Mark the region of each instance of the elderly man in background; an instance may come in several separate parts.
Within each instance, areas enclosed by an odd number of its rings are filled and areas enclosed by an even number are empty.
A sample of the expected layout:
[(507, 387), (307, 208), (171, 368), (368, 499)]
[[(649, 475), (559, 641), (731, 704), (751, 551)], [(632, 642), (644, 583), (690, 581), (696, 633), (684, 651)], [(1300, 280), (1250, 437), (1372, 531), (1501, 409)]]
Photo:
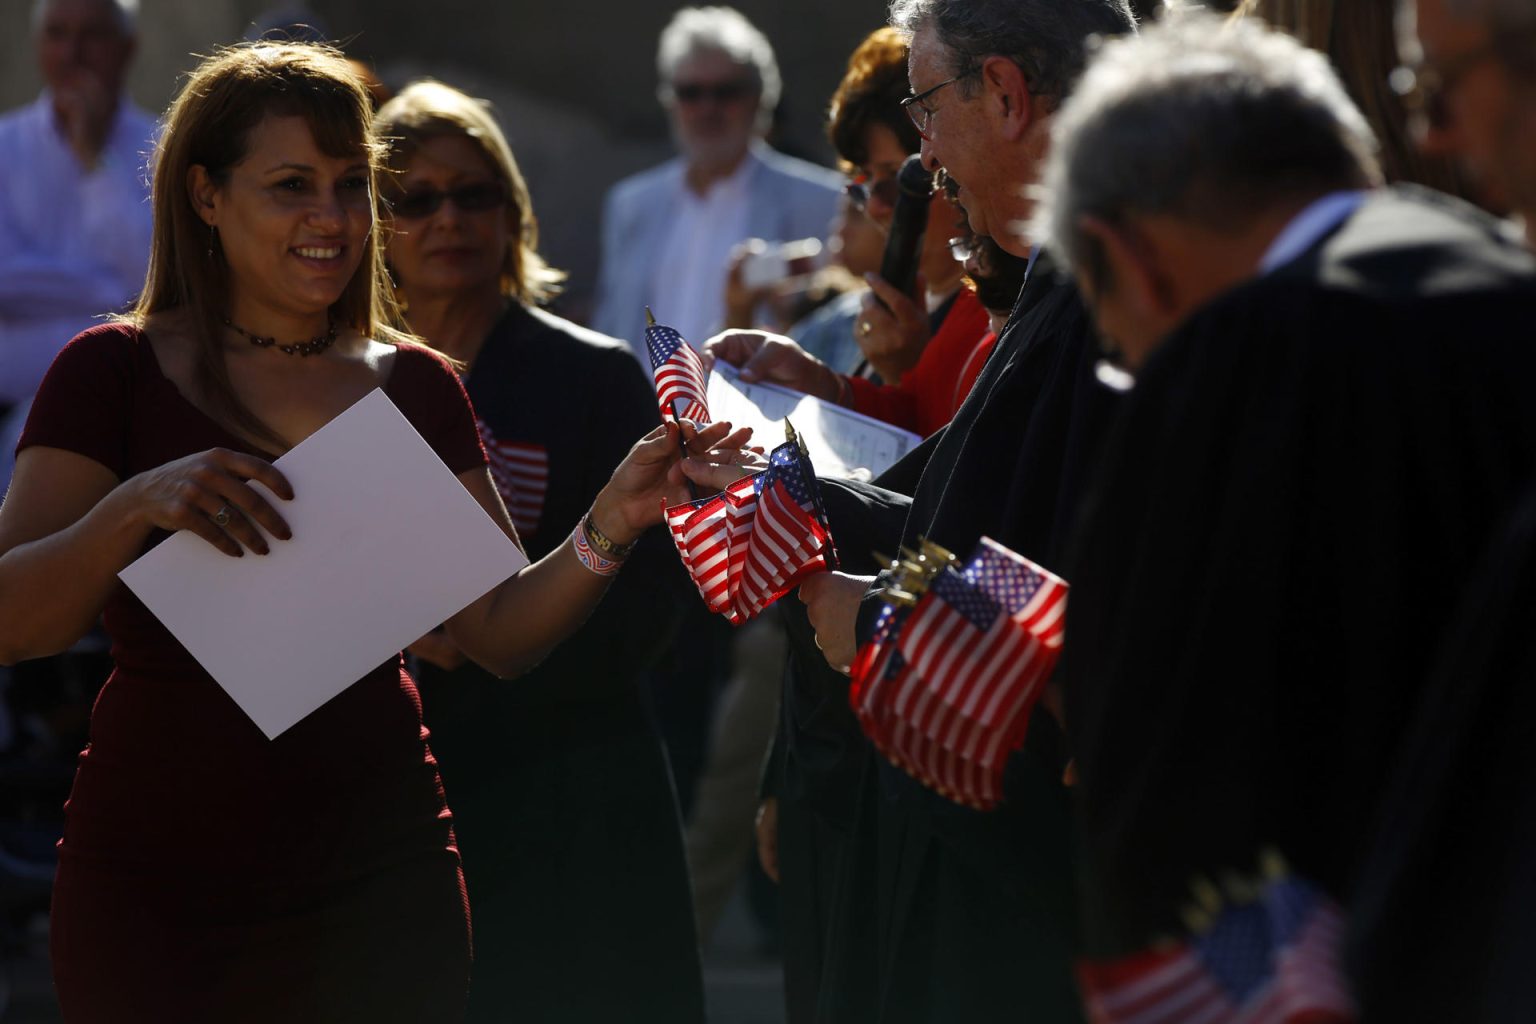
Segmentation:
[(603, 333), (629, 340), (644, 364), (642, 337), (646, 305), (697, 347), (723, 325), (726, 270), (733, 247), (749, 237), (778, 242), (825, 235), (835, 213), (842, 182), (835, 172), (776, 152), (762, 142), (780, 95), (781, 79), (773, 51), (766, 37), (740, 13), (726, 6), (679, 9), (661, 34), (657, 58), (660, 99), (669, 116), (679, 157), (617, 183), (607, 196), (603, 217), (601, 262), (592, 327)]
[[(1070, 261), (1110, 351), (1136, 378), (1102, 461), (1067, 571), (1073, 586), (1064, 701), (1077, 762), (1088, 999), (1106, 1021), (1133, 1004), (1148, 965), (1198, 918), (1217, 919), (1226, 904), (1276, 911), (1266, 894), (1284, 877), (1288, 898), (1268, 937), (1242, 950), (1230, 976), (1276, 978), (1276, 960), (1294, 950), (1310, 967), (1278, 990), (1284, 1019), (1346, 1020), (1353, 1009), (1340, 979), (1337, 917), (1355, 899), (1373, 823), (1456, 595), (1536, 460), (1536, 419), (1529, 396), (1536, 317), (1536, 265), (1493, 219), (1453, 199), (1416, 188), (1380, 188), (1370, 131), (1322, 56), (1254, 22), (1225, 26), (1209, 15), (1188, 15), (1104, 48), (1059, 116), (1036, 231)], [(1159, 998), (1204, 999), (1197, 973)], [(1452, 1012), (1377, 1019), (1469, 1019)], [(1445, 929), (1444, 923), (1415, 918), (1404, 929)]]
[(1404, 62), (1392, 81), (1416, 110), (1421, 146), (1427, 152), (1459, 160), (1471, 176), (1483, 202), (1495, 211), (1515, 213), (1523, 220), (1528, 242), (1536, 247), (1536, 3), (1521, 0), (1399, 0), (1400, 49)]
[[(0, 415), (28, 402), (57, 351), (96, 317), (123, 309), (142, 287), (150, 243), (151, 222), (146, 165), (155, 130), (153, 119), (124, 96), (124, 80), (135, 51), (138, 0), (38, 0), (33, 10), (33, 32), (44, 88), (36, 102), (0, 117), (0, 148), (8, 167), (0, 179)], [(8, 480), (10, 444), (6, 446), (0, 481)]]

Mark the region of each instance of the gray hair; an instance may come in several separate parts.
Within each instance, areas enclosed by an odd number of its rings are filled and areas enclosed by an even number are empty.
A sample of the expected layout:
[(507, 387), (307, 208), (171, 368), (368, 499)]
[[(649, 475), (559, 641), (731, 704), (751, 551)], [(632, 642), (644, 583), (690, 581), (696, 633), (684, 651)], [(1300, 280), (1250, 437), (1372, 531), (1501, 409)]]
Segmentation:
[(1136, 38), (1106, 43), (1054, 121), (1051, 147), (1030, 233), (1037, 242), (1055, 247), (1074, 267), (1102, 277), (1102, 251), (1079, 227), (1086, 215), (1114, 224), (1130, 214), (1168, 214), (1216, 230), (1240, 231), (1277, 202), (1339, 189), (1367, 187), (1381, 180), (1372, 131), (1323, 55), (1250, 18), (1228, 23), (1208, 13), (1190, 13), (1165, 19)]
[[(97, 0), (101, 5), (110, 9), (119, 25), (122, 35), (129, 37), (136, 36), (140, 4), (139, 0)], [(34, 34), (41, 30), (45, 14), (55, 0), (34, 0), (31, 23)]]
[(737, 63), (753, 69), (760, 92), (760, 108), (765, 118), (770, 117), (780, 98), (782, 83), (773, 48), (764, 34), (736, 9), (723, 6), (681, 8), (661, 32), (657, 55), (657, 68), (664, 95), (679, 65), (688, 58), (702, 51), (719, 51)]
[[(931, 26), (954, 59), (952, 72), (959, 75), (993, 54), (1010, 58), (1022, 69), (1033, 93), (1059, 98), (1065, 95), (1084, 67), (1088, 39), (1096, 34), (1119, 35), (1135, 31), (1135, 19), (1127, 0), (891, 0), (890, 24), (910, 34)], [(965, 79), (957, 84), (969, 96), (977, 86)]]

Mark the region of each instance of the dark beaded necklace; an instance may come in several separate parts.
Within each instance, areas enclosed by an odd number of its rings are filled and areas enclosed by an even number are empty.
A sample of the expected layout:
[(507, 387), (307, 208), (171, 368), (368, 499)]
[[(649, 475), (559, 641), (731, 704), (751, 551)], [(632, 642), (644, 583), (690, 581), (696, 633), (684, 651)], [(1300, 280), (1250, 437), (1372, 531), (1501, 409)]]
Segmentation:
[(284, 354), (306, 357), (322, 353), (334, 343), (338, 334), (338, 329), (334, 320), (328, 322), (328, 328), (326, 333), (308, 340), (289, 344), (278, 344), (275, 338), (256, 335), (236, 325), (229, 318), (224, 318), (223, 323), (229, 328), (245, 338), (252, 344), (260, 348), (275, 347)]

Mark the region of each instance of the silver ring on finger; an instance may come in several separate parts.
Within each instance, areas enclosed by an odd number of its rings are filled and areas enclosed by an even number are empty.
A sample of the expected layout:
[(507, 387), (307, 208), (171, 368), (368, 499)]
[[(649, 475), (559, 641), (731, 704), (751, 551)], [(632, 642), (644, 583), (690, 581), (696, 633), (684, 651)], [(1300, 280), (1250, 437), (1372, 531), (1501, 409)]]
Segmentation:
[(224, 527), (228, 525), (231, 519), (232, 511), (231, 505), (225, 504), (211, 517), (213, 523), (220, 527)]

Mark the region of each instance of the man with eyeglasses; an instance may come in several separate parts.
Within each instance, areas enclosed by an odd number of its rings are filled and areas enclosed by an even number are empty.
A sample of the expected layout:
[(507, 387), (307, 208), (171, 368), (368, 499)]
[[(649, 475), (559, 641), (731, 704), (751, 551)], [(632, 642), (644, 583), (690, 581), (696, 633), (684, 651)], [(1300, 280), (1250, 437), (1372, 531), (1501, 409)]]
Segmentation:
[(1415, 110), (1422, 146), (1428, 152), (1460, 159), (1478, 188), (1481, 200), (1492, 209), (1521, 216), (1529, 245), (1536, 246), (1536, 3), (1519, 0), (1399, 0), (1400, 50), (1405, 64), (1394, 74), (1393, 84)]
[[(926, 538), (966, 554), (986, 534), (1048, 567), (1059, 563), (1092, 455), (1116, 398), (1095, 379), (1096, 350), (1081, 299), (1022, 228), (1047, 144), (1050, 119), (1083, 64), (1088, 38), (1133, 30), (1133, 15), (1122, 0), (896, 0), (890, 20), (911, 37), (908, 112), (921, 135), (924, 164), (951, 177), (973, 230), (1033, 265), (1008, 323), (981, 375), (951, 422), (876, 482), (880, 487), (824, 481), (823, 489), (840, 549), (860, 553)], [(1075, 941), (1068, 793), (1061, 783), (1064, 739), (1050, 714), (1038, 713), (1024, 749), (1009, 762), (1006, 803), (996, 812), (976, 812), (947, 800), (881, 758), (875, 758), (859, 798), (858, 823), (836, 887), (837, 917), (827, 941), (820, 1020), (902, 1022), (995, 1021), (1076, 1021), (1082, 1015), (1070, 967)], [(800, 684), (821, 693), (846, 693), (845, 672), (879, 612), (886, 578), (837, 574), (817, 575), (799, 588), (805, 611), (786, 610)], [(781, 339), (758, 336), (757, 353), (789, 352)]]
[(836, 172), (775, 152), (760, 140), (769, 128), (782, 86), (773, 50), (765, 36), (740, 13), (724, 6), (679, 9), (661, 34), (658, 51), (659, 99), (668, 114), (679, 157), (617, 183), (607, 195), (603, 217), (601, 262), (592, 327), (605, 334), (628, 340), (644, 364), (642, 341), (646, 306), (696, 346), (724, 325), (726, 270), (733, 247), (750, 237), (772, 242), (824, 237), (836, 211), (841, 182)]

